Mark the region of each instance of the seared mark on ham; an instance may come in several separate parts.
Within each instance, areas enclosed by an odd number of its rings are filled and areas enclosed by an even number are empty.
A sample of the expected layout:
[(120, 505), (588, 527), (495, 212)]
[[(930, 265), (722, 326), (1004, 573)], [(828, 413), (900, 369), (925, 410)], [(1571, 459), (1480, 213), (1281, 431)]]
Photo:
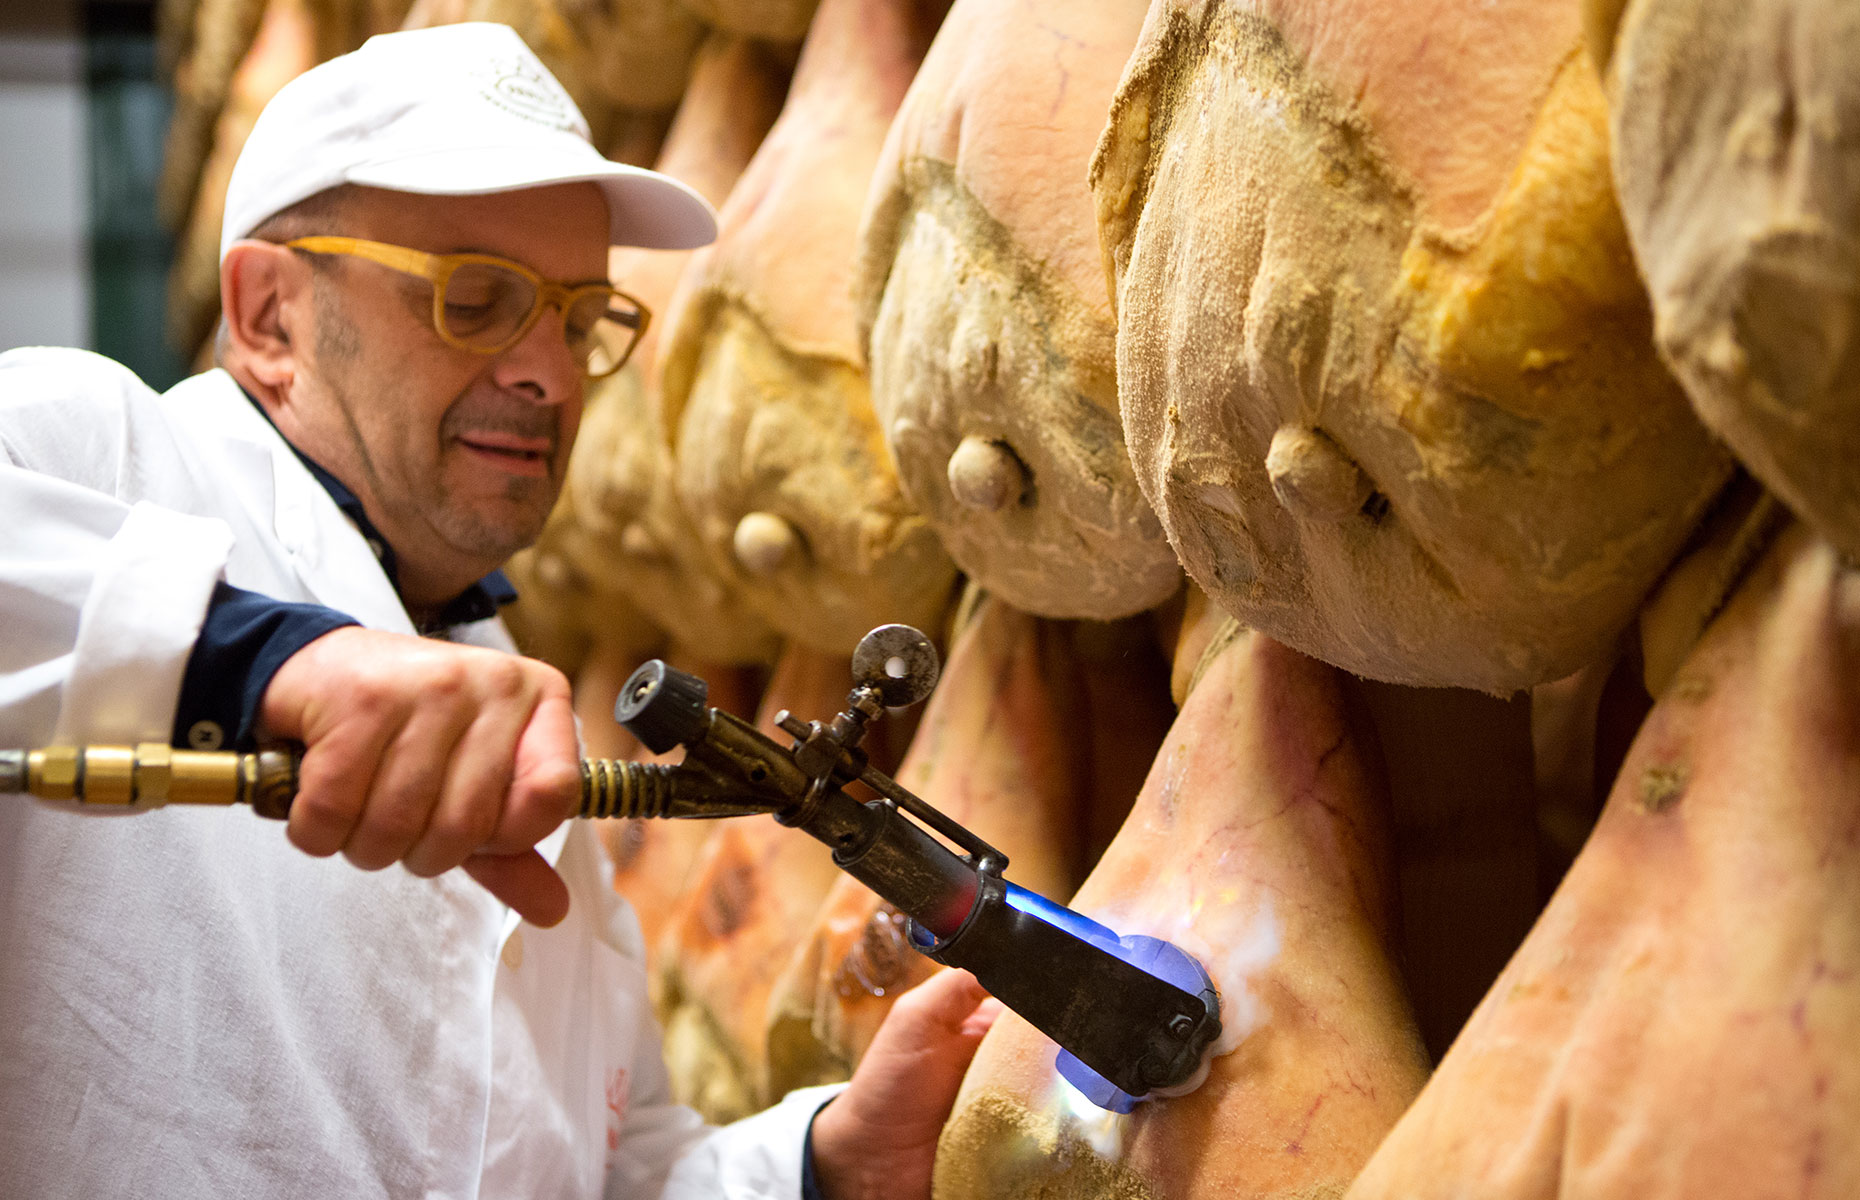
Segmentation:
[(1687, 785), (1689, 771), (1684, 763), (1649, 765), (1642, 773), (1640, 785), (1639, 800), (1641, 808), (1649, 814), (1663, 813), (1676, 804), (1683, 796)]
[(1855, 975), (1853, 971), (1833, 968), (1824, 960), (1817, 959), (1811, 971), (1811, 983), (1829, 983), (1839, 985), (1847, 985), (1853, 983)]
[[(1849, 849), (1824, 854), (1855, 806), (1850, 757), (1803, 735), (1802, 706), (1827, 703), (1814, 688), (1812, 664), (1829, 662), (1847, 629), (1816, 622), (1830, 580), (1816, 560), (1825, 550), (1797, 529), (1783, 532), (1690, 651), (1691, 663), (1716, 681), (1706, 698), (1662, 694), (1628, 757), (1603, 815), (1551, 903), (1415, 1103), (1352, 1187), (1351, 1200), (1453, 1194), (1500, 1198), (1567, 1196), (1653, 1200), (1700, 1195), (1860, 1195), (1860, 1162), (1853, 1139), (1828, 1137), (1822, 1131), (1854, 1128), (1860, 1097), (1852, 1050), (1860, 1024), (1852, 901), (1860, 864)], [(1648, 777), (1667, 808), (1682, 791), (1683, 819), (1646, 819)]]
[(1817, 1182), (1822, 1173), (1825, 1162), (1824, 1151), (1825, 1130), (1818, 1128), (1810, 1134), (1808, 1147), (1803, 1163), (1801, 1189), (1800, 1195), (1805, 1198), (1814, 1195)]
[(908, 976), (914, 953), (905, 944), (905, 917), (887, 902), (881, 905), (866, 922), (860, 940), (835, 973), (835, 991), (843, 999), (862, 993), (883, 998)]
[(1304, 1114), (1303, 1121), (1294, 1137), (1285, 1146), (1286, 1153), (1296, 1155), (1303, 1154), (1303, 1139), (1309, 1131), (1316, 1114), (1326, 1098), (1320, 1094), (1314, 1098)]
[(757, 890), (754, 865), (740, 860), (718, 873), (707, 891), (700, 917), (703, 929), (718, 941), (727, 939), (743, 926), (755, 901)]

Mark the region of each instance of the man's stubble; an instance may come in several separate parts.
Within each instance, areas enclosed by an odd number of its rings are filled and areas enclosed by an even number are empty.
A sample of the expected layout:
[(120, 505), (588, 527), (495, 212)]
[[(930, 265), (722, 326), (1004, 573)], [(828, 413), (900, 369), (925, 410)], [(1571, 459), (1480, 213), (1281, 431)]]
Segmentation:
[[(384, 466), (363, 425), (361, 413), (381, 414), (396, 411), (391, 371), (373, 367), (365, 341), (320, 271), (314, 292), (317, 315), (315, 346), (321, 376), (345, 428), (355, 468), (386, 516), (398, 525), (425, 524), (450, 547), (467, 554), (502, 561), (536, 541), (559, 490), (563, 474), (556, 450), (560, 430), (553, 410), (535, 409), (526, 414), (475, 402), (470, 391), (456, 398), (443, 415), (428, 459), (433, 469), (424, 481)], [(503, 485), (504, 498), (514, 506), (531, 507), (535, 517), (521, 526), (489, 522), (448, 495), (444, 475), (447, 448), (455, 444), (456, 433), (468, 428), (550, 438), (549, 476), (539, 479), (511, 475)]]

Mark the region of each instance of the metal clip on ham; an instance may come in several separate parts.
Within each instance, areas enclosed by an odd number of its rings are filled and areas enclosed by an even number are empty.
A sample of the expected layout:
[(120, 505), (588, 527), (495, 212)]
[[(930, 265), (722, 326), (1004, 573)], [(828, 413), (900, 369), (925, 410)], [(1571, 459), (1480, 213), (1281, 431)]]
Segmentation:
[[(786, 749), (740, 718), (707, 705), (706, 681), (653, 659), (636, 670), (621, 689), (615, 719), (657, 754), (683, 745), (686, 757), (674, 765), (584, 759), (582, 817), (711, 818), (767, 813), (830, 846), (835, 863), (910, 918), (910, 944), (935, 961), (972, 971), (990, 993), (1061, 1046), (1057, 1070), (1093, 1104), (1122, 1114), (1151, 1096), (1184, 1094), (1200, 1084), (1209, 1052), (1221, 1033), (1218, 995), (1201, 963), (1172, 943), (1141, 935), (1121, 936), (1076, 912), (1004, 880), (1008, 857), (870, 765), (859, 745), (869, 724), (891, 709), (922, 702), (935, 686), (940, 665), (929, 639), (909, 625), (883, 625), (856, 646), (848, 707), (824, 724), (781, 712), (777, 724), (796, 741)], [(286, 816), (296, 781), (295, 756), (270, 749), (257, 755), (173, 751), (157, 746), (0, 751), (0, 791), (133, 809), (173, 803), (249, 803), (264, 816)], [(861, 802), (842, 789), (857, 779), (879, 795)]]

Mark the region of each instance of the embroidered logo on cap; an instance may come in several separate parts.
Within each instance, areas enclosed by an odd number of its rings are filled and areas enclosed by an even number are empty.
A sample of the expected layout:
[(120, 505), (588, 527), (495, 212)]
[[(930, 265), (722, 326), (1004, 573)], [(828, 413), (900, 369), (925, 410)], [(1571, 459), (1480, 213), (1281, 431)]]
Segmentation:
[(486, 99), (518, 117), (566, 131), (575, 131), (578, 124), (571, 99), (557, 81), (532, 61), (514, 57), (490, 60), (474, 72)]

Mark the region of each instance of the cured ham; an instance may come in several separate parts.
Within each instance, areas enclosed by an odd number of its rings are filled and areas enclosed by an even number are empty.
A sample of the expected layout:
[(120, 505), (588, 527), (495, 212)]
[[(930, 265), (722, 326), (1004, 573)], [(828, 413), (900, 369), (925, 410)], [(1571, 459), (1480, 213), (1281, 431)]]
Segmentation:
[(1841, 1197), (1860, 1189), (1860, 1071), (1851, 1050), (1860, 1034), (1860, 947), (1854, 898), (1860, 886), (1860, 691), (1860, 580), (1831, 547), (1798, 526), (1775, 544), (1675, 672), (1634, 744), (1599, 822), (1548, 908), (1426, 1087), (1349, 1194), (1352, 1200), (1446, 1196), (1632, 1198), (1715, 1196)]
[[(267, 0), (257, 21), (249, 46), (225, 85), (224, 102), (213, 110), (211, 152), (205, 155), (190, 207), (181, 230), (168, 286), (167, 334), (171, 345), (190, 353), (206, 344), (219, 315), (219, 248), (226, 190), (236, 160), (262, 108), (284, 84), (322, 59), (313, 6), (308, 0)], [(203, 40), (196, 53), (204, 57), (199, 69), (207, 69), (205, 58), (238, 30), (208, 31), (234, 19), (225, 3), (202, 8)], [(187, 135), (178, 129), (170, 140), (171, 154), (185, 155), (180, 140)]]
[(1322, 1195), (1347, 1185), (1423, 1083), (1427, 1061), (1394, 967), (1396, 913), (1385, 804), (1372, 738), (1348, 711), (1345, 676), (1256, 633), (1240, 633), (1218, 646), (1170, 731), (1128, 820), (1075, 898), (1073, 907), (1121, 932), (1164, 937), (1201, 958), (1220, 990), (1223, 1028), (1205, 1083), (1185, 1097), (1147, 1101), (1126, 1117), (1093, 1108), (1058, 1078), (1052, 1043), (1009, 1013), (982, 1044), (939, 1146), (935, 1186), (938, 1199), (1032, 1197), (1202, 1197)]
[(717, 570), (785, 637), (844, 656), (871, 627), (892, 620), (936, 630), (951, 596), (955, 571), (929, 528), (906, 504), (877, 429), (858, 352), (849, 288), (858, 213), (884, 134), (940, 15), (890, 0), (825, 0), (810, 29), (782, 113), (722, 208), (719, 242), (698, 253), (674, 303), (662, 347), (665, 426), (672, 439), (678, 491)]
[(1860, 15), (1845, 0), (1795, 0), (1753, 6), (1732, 0), (1617, 0), (1598, 6), (1598, 50), (1608, 63), (1615, 175), (1634, 251), (1651, 289), (1659, 346), (1678, 374), (1703, 421), (1764, 484), (1850, 556), (1860, 550), (1860, 337), (1860, 183), (1853, 166), (1860, 122)]
[(216, 125), (232, 91), (234, 77), (247, 56), (269, 5), (267, 0), (166, 0), (157, 11), (160, 24), (158, 51), (165, 72), (172, 78), (174, 107), (164, 142), (163, 165), (157, 203), (166, 224), (176, 228), (183, 226), (202, 191), (204, 167), (216, 141)]
[[(655, 316), (625, 369), (593, 386), (561, 500), (535, 550), (515, 560), (524, 605), (539, 612), (535, 624), (559, 630), (563, 624), (578, 626), (594, 641), (643, 650), (617, 677), (663, 648), (721, 664), (771, 663), (780, 642), (770, 627), (754, 616), (740, 590), (712, 567), (674, 490), (671, 447), (662, 414), (658, 351), (673, 294), (692, 252), (616, 248), (610, 256), (610, 276), (645, 303)], [(782, 59), (739, 37), (714, 36), (704, 47), (656, 168), (691, 185), (720, 204), (775, 119), (787, 78)]]
[(1458, 0), (1373, 4), (1326, 0), (1158, 0), (1113, 103), (1091, 176), (1118, 319), (1119, 404), (1137, 478), (1192, 577), (1241, 621), (1370, 679), (1504, 693), (1560, 677), (1607, 655), (1732, 470), (1655, 354), (1647, 296), (1636, 273), (1610, 180), (1607, 105), (1584, 41), (1578, 0)]
[(858, 312), (871, 369), (874, 408), (908, 500), (925, 516), (963, 570), (1006, 601), (1043, 616), (1110, 619), (1155, 607), (1179, 590), (1180, 568), (1132, 473), (1118, 417), (1113, 319), (1104, 286), (1086, 166), (1146, 7), (1142, 0), (1051, 0), (1014, 4), (960, 0), (951, 9), (902, 104), (879, 161), (861, 232)]
[(805, 36), (820, 0), (678, 0), (709, 25), (745, 36), (785, 43), (798, 42)]

